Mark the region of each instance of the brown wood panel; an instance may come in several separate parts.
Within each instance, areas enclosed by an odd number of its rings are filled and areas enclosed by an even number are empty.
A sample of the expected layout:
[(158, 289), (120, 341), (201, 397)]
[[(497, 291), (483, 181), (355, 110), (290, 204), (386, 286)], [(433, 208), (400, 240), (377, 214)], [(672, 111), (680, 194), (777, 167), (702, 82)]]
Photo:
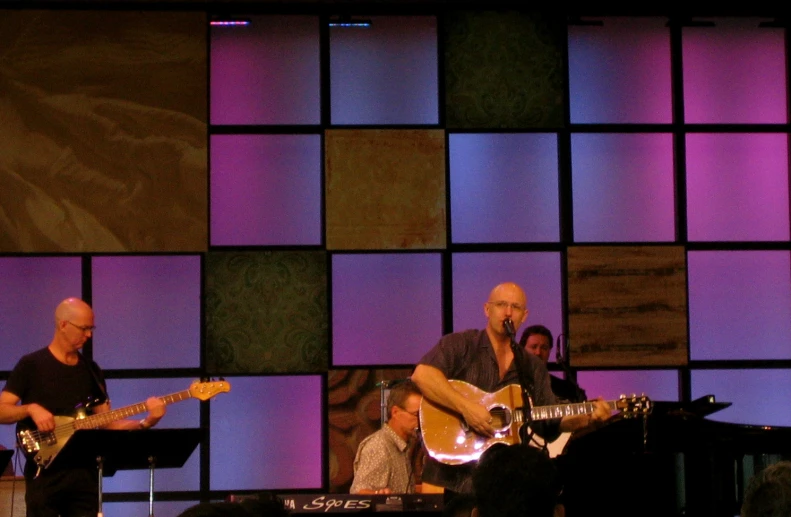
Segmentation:
[(568, 253), (569, 349), (572, 366), (614, 367), (619, 366), (675, 366), (688, 364), (688, 350), (686, 274), (685, 252), (683, 247), (671, 246), (595, 247), (570, 247)]

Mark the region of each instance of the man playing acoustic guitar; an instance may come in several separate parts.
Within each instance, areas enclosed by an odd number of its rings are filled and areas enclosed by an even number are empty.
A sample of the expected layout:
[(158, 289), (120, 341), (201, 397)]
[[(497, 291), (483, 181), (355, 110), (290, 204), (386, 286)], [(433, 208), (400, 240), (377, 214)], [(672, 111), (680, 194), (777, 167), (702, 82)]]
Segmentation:
[[(25, 356), (17, 363), (0, 395), (0, 424), (19, 423), (18, 430), (25, 428), (32, 429), (32, 437), (47, 433), (65, 441), (68, 437), (57, 431), (56, 415), (62, 415), (89, 401), (98, 400), (98, 404), (91, 408), (93, 415), (111, 411), (103, 376), (97, 365), (79, 352), (94, 330), (94, 315), (90, 306), (78, 298), (68, 298), (58, 305), (55, 312), (55, 331), (51, 342), (47, 347)], [(25, 467), (27, 517), (96, 517), (98, 510), (98, 468), (71, 468), (54, 463), (52, 467), (40, 464), (29, 456)], [(113, 429), (146, 429), (155, 425), (165, 413), (165, 403), (159, 398), (151, 397), (144, 403), (149, 414), (142, 420), (118, 419), (101, 427)]]
[[(467, 330), (446, 335), (420, 360), (411, 378), (421, 389), (424, 399), (421, 409), (421, 430), (428, 453), (423, 470), (423, 482), (442, 487), (451, 492), (468, 493), (472, 492), (471, 473), (477, 459), (488, 446), (494, 443), (519, 443), (513, 432), (516, 425), (514, 413), (507, 411), (503, 417), (485, 400), (476, 397), (478, 391), (489, 393), (504, 390), (514, 399), (512, 386), (519, 385), (519, 375), (511, 344), (515, 331), (528, 317), (527, 298), (521, 287), (514, 283), (503, 283), (494, 288), (483, 308), (488, 323), (484, 330)], [(535, 421), (531, 424), (532, 430), (549, 440), (554, 440), (560, 432), (573, 431), (590, 423), (604, 421), (612, 414), (609, 404), (599, 398), (588, 403), (590, 419), (574, 419), (566, 416)], [(559, 403), (551, 390), (548, 370), (542, 361), (531, 354), (523, 353), (522, 359), (530, 390), (532, 406), (549, 406)], [(448, 440), (447, 450), (437, 451), (428, 446), (433, 431), (424, 407), (438, 406), (459, 417), (463, 428)], [(475, 442), (466, 450), (464, 441)], [(449, 433), (445, 429), (436, 431), (444, 436)]]

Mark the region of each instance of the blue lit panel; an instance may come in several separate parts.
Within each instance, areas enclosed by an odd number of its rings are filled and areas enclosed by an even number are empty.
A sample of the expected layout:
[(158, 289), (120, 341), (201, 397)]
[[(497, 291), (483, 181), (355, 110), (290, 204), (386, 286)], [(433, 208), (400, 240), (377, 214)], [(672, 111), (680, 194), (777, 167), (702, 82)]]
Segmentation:
[(331, 123), (335, 125), (354, 124), (438, 124), (438, 90), (437, 23), (433, 16), (365, 17), (373, 22), (370, 28), (330, 28), (330, 71)]
[[(633, 395), (644, 395), (653, 401), (679, 401), (678, 374), (677, 370), (618, 370), (616, 371), (584, 371), (578, 372), (577, 377), (578, 384), (585, 390), (589, 399), (601, 397), (607, 400), (616, 400), (622, 395), (629, 397)], [(552, 374), (560, 376), (560, 371)]]
[(718, 402), (731, 402), (732, 406), (708, 416), (710, 420), (762, 426), (791, 426), (791, 412), (785, 410), (791, 397), (791, 371), (778, 369), (743, 369), (741, 370), (703, 370), (691, 372), (692, 395), (693, 399), (712, 394)]
[(441, 263), (439, 254), (419, 253), (401, 253), (397, 254), (335, 254), (332, 259), (332, 326), (333, 338), (332, 343), (333, 365), (399, 365), (416, 363), (441, 334), (442, 326), (441, 280)]
[(557, 136), (553, 134), (451, 134), (449, 138), (450, 156), (451, 225), (453, 243), (522, 242), (557, 242), (559, 238), (559, 213)]
[(231, 392), (215, 398), (211, 403), (211, 460), (210, 490), (287, 490), (322, 488), (322, 439), (324, 420), (320, 376), (279, 376), (275, 377), (241, 377), (228, 379), (232, 385)]
[(210, 119), (212, 124), (318, 124), (320, 120), (319, 20), (317, 16), (249, 16), (251, 23), (247, 26), (215, 26), (210, 29)]
[[(21, 356), (47, 346), (53, 337), (54, 329), (54, 314), (57, 306), (63, 299), (73, 296), (78, 297), (82, 296), (81, 281), (81, 259), (77, 257), (2, 257), (0, 261), (0, 339), (3, 352), (0, 356), (0, 371), (12, 369)], [(0, 388), (6, 383), (0, 380)]]
[(689, 308), (690, 320), (690, 357), (694, 360), (763, 359), (791, 359), (791, 254), (787, 251), (697, 251), (688, 253)]
[(670, 42), (669, 31), (664, 18), (642, 18), (615, 17), (603, 19), (604, 26), (587, 26), (569, 25), (568, 32), (570, 111), (572, 123), (670, 123), (672, 119), (670, 63)]
[(675, 237), (675, 214), (673, 149), (672, 136), (668, 134), (573, 134), (572, 139), (572, 177), (575, 242), (644, 242), (673, 241)]
[(200, 367), (200, 277), (200, 257), (191, 255), (174, 256), (113, 256), (93, 258), (93, 304), (97, 329), (93, 338), (95, 360), (105, 369), (131, 369)]
[[(112, 403), (112, 409), (117, 409), (143, 402), (151, 396), (161, 397), (189, 390), (191, 384), (195, 379), (111, 379), (107, 381), (107, 387)], [(182, 468), (155, 469), (155, 491), (183, 491), (199, 489), (200, 449), (199, 444)], [(167, 406), (165, 415), (155, 429), (192, 428), (200, 428), (200, 401), (194, 397)], [(103, 491), (110, 492), (149, 491), (149, 469), (140, 470), (120, 470), (103, 481)], [(146, 412), (129, 418), (138, 421), (146, 416)], [(216, 397), (229, 396), (226, 392)]]
[[(16, 443), (15, 426), (13, 425), (0, 425), (0, 444), (7, 449), (13, 449)], [(25, 457), (18, 451), (16, 451), (11, 459), (15, 474), (22, 475), (22, 470), (25, 463)], [(0, 389), (5, 385), (5, 381), (0, 381)]]
[[(474, 328), (479, 329), (485, 328), (487, 321), (484, 311), (484, 305), (488, 300), (491, 290), (497, 285), (504, 282), (515, 282), (525, 290), (527, 297), (529, 314), (527, 320), (517, 331), (517, 335), (521, 337), (521, 331), (529, 325), (541, 324), (549, 328), (556, 338), (562, 326), (561, 255), (555, 252), (514, 252), (512, 253), (454, 253), (452, 258), (453, 284), (453, 328), (457, 331)], [(435, 336), (430, 345), (435, 344), (441, 336)]]
[(321, 137), (317, 135), (213, 135), (211, 139), (210, 208), (211, 245), (317, 245), (321, 243)]
[(690, 241), (784, 241), (789, 239), (788, 135), (772, 133), (751, 134), (747, 133), (707, 134), (687, 134), (687, 196), (688, 236)]
[(714, 20), (716, 27), (685, 27), (682, 34), (685, 121), (689, 123), (788, 123), (786, 71), (785, 28), (758, 27), (760, 20), (753, 18), (720, 18)]

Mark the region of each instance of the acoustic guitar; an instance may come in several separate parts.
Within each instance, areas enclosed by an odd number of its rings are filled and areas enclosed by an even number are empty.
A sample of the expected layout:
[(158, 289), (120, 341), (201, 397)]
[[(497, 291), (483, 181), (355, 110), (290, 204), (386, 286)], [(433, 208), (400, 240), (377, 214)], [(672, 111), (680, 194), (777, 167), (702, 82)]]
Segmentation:
[[(526, 421), (523, 409), (521, 387), (513, 383), (493, 393), (486, 392), (464, 381), (450, 380), (451, 385), (460, 393), (467, 398), (478, 402), (489, 410), (495, 430), (494, 436), (488, 437), (482, 436), (471, 429), (459, 414), (436, 404), (423, 397), (420, 410), (420, 430), (422, 439), (428, 454), (437, 461), (450, 465), (457, 465), (478, 460), (483, 452), (496, 443), (512, 445), (522, 442), (518, 431)], [(555, 419), (571, 415), (589, 414), (594, 411), (594, 402), (584, 402), (555, 405), (531, 407), (531, 421)], [(645, 395), (628, 397), (622, 395), (618, 400), (606, 401), (612, 410), (619, 410), (627, 417), (647, 414), (651, 411), (652, 403)]]

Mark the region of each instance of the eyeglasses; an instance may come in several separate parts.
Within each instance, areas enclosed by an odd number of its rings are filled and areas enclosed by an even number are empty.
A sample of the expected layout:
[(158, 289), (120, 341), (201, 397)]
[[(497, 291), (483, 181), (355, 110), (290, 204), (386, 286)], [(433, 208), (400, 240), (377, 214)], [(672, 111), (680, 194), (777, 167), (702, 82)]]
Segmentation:
[(413, 412), (409, 411), (402, 407), (401, 408), (402, 410), (407, 413), (415, 417), (419, 417), (419, 410), (417, 410)]
[(80, 326), (73, 323), (67, 320), (65, 320), (66, 322), (80, 330), (84, 333), (89, 332), (94, 332), (96, 328), (96, 326)]
[(497, 309), (504, 310), (509, 306), (515, 312), (522, 312), (527, 308), (520, 304), (514, 303), (510, 303), (506, 301), (502, 301), (488, 302), (488, 303), (495, 306)]

